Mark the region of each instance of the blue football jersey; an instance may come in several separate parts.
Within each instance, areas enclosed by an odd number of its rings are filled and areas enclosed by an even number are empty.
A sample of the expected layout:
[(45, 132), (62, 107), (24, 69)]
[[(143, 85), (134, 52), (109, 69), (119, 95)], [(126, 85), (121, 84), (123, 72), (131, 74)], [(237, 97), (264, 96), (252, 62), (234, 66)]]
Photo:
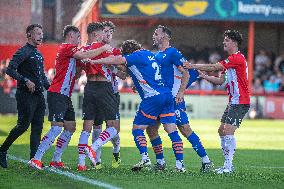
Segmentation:
[[(183, 56), (180, 51), (173, 47), (169, 47), (164, 51), (160, 51), (156, 53), (155, 57), (162, 67), (161, 68), (162, 77), (165, 79), (166, 84), (171, 90), (173, 96), (176, 97), (177, 94), (181, 84), (182, 73), (178, 70), (178, 67), (183, 65), (184, 62), (187, 61)], [(195, 70), (191, 69), (193, 70), (188, 70), (190, 77), (187, 87), (188, 88), (192, 83), (198, 79), (199, 73)]]
[(186, 88), (188, 88), (191, 84), (199, 79), (199, 72), (195, 69), (189, 69), (188, 71), (190, 76), (189, 81)]
[(155, 56), (151, 51), (145, 50), (141, 50), (125, 56), (127, 63), (128, 72), (132, 78), (134, 84), (141, 98), (142, 99), (150, 97), (161, 94), (170, 93), (170, 89), (166, 86), (164, 79), (162, 78), (161, 71), (161, 67), (160, 62), (156, 61)]
[(157, 52), (155, 56), (158, 62), (160, 62), (161, 66), (162, 66), (161, 70), (162, 76), (165, 80), (166, 81), (166, 85), (170, 88), (173, 96), (175, 97), (177, 94), (181, 84), (181, 81), (182, 75), (178, 69), (179, 66), (183, 66), (183, 62), (187, 61), (186, 60), (183, 56), (180, 51), (179, 52), (176, 48), (170, 47), (165, 50), (166, 51), (161, 51)]

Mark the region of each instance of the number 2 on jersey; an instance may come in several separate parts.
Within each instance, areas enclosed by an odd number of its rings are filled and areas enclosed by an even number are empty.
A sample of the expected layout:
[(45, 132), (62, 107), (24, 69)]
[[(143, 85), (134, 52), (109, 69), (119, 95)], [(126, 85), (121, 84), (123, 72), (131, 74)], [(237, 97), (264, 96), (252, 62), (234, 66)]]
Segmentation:
[(154, 62), (153, 61), (152, 66), (155, 70), (155, 80), (160, 80), (161, 78), (160, 68), (158, 64), (156, 63), (158, 62)]

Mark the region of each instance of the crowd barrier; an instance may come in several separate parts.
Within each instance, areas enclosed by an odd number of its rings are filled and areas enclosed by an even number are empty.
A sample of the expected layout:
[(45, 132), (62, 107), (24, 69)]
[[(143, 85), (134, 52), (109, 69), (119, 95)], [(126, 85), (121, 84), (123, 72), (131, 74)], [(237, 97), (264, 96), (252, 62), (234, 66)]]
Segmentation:
[[(219, 119), (222, 115), (228, 102), (228, 96), (222, 91), (216, 93), (214, 92), (202, 92), (198, 94), (196, 90), (191, 92), (187, 92), (185, 96), (186, 110), (191, 119), (197, 119)], [(247, 116), (259, 118), (284, 119), (284, 97), (282, 94), (278, 95), (253, 95), (251, 98), (251, 105), (250, 112)], [(134, 117), (138, 108), (140, 102), (140, 98), (138, 94), (129, 91), (125, 91), (120, 93), (121, 98), (120, 107), (120, 111), (121, 117), (125, 118), (130, 117)], [(16, 105), (16, 101), (14, 95), (8, 94), (4, 94), (0, 87), (0, 114), (17, 113)], [(75, 92), (72, 96), (72, 100), (75, 111), (77, 117), (81, 117), (82, 111), (83, 94)]]

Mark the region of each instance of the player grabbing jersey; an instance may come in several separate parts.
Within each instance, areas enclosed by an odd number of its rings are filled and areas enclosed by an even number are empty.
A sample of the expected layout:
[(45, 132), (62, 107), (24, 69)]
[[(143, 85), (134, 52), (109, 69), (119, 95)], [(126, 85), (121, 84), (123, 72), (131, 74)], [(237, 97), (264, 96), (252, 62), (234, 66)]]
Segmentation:
[[(185, 90), (189, 81), (189, 75), (188, 70), (183, 68), (183, 62), (186, 62), (186, 60), (183, 56), (180, 51), (175, 48), (170, 46), (171, 32), (166, 26), (158, 26), (153, 35), (153, 40), (154, 44), (159, 50), (155, 56), (156, 60), (161, 63), (161, 73), (166, 82), (166, 84), (171, 90), (173, 98), (175, 110), (176, 118), (176, 123), (179, 130), (182, 134), (191, 144), (193, 148), (197, 154), (200, 158), (202, 163), (201, 168), (201, 172), (208, 172), (213, 166), (197, 134), (190, 128), (188, 117), (186, 113), (186, 108), (184, 98), (183, 98)], [(151, 141), (157, 160), (156, 169), (161, 170), (165, 169), (165, 163), (162, 146), (162, 141), (158, 133), (158, 127), (149, 127), (147, 131)], [(193, 70), (189, 73), (194, 73), (194, 70)], [(192, 74), (192, 78), (194, 75)]]
[[(110, 49), (110, 46), (105, 46), (101, 48), (92, 51), (84, 52), (79, 50), (77, 46), (78, 46), (80, 39), (80, 33), (78, 28), (74, 26), (66, 25), (63, 31), (63, 35), (65, 42), (60, 45), (57, 53), (55, 69), (56, 69), (56, 74), (49, 88), (47, 95), (47, 100), (48, 104), (49, 114), (48, 118), (51, 123), (51, 128), (48, 132), (42, 139), (42, 141), (38, 148), (34, 158), (31, 159), (29, 163), (33, 168), (43, 169), (41, 160), (45, 152), (50, 148), (54, 141), (56, 137), (60, 134), (58, 138), (56, 143), (56, 147), (52, 161), (50, 162), (50, 166), (58, 168), (64, 168), (64, 164), (62, 163), (61, 158), (63, 152), (67, 146), (71, 139), (71, 137), (75, 130), (75, 115), (74, 110), (71, 99), (71, 95), (74, 87), (76, 71), (76, 59), (92, 58), (100, 54), (105, 51)], [(62, 132), (62, 127), (64, 129)]]
[(139, 43), (133, 40), (128, 40), (122, 43), (122, 51), (123, 57), (115, 56), (91, 62), (93, 63), (120, 64), (126, 64), (129, 73), (142, 100), (139, 106), (139, 108), (133, 122), (132, 134), (133, 134), (136, 145), (141, 155), (141, 161), (133, 166), (132, 170), (137, 171), (150, 166), (151, 162), (148, 156), (147, 147), (147, 141), (143, 131), (149, 126), (154, 127), (158, 118), (163, 125), (171, 140), (173, 149), (176, 159), (176, 170), (180, 172), (185, 172), (183, 161), (183, 143), (177, 131), (175, 122), (176, 122), (174, 110), (174, 104), (171, 92), (167, 86), (166, 86), (161, 74), (161, 65), (155, 58), (154, 54), (148, 50), (144, 50)]
[[(229, 96), (229, 102), (221, 119), (221, 124), (218, 130), (221, 142), (221, 146), (223, 154), (225, 161), (223, 167), (216, 169), (216, 173), (221, 174), (226, 173), (230, 173), (234, 172), (233, 159), (236, 148), (236, 141), (234, 135), (235, 131), (240, 125), (245, 115), (248, 111), (250, 106), (250, 96), (248, 86), (248, 71), (247, 62), (244, 56), (238, 49), (241, 44), (243, 39), (241, 34), (235, 30), (227, 30), (224, 34), (224, 42), (223, 40), (224, 50), (230, 55), (227, 59), (219, 62), (215, 64), (194, 64), (194, 65), (187, 63), (184, 66), (188, 68), (193, 68), (198, 69), (202, 71), (224, 71), (226, 75), (226, 84)], [(200, 75), (205, 79), (216, 84), (220, 84), (224, 83), (225, 79), (223, 72), (219, 78), (202, 74)]]

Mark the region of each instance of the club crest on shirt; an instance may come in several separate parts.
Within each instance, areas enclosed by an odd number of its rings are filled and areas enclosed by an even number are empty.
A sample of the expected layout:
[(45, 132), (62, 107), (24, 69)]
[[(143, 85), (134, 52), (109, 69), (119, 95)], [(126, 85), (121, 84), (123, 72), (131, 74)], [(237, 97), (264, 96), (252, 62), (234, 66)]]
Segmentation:
[(230, 62), (229, 61), (227, 58), (225, 61), (226, 64)]
[(155, 57), (153, 56), (148, 56), (148, 59), (151, 61), (155, 60)]

